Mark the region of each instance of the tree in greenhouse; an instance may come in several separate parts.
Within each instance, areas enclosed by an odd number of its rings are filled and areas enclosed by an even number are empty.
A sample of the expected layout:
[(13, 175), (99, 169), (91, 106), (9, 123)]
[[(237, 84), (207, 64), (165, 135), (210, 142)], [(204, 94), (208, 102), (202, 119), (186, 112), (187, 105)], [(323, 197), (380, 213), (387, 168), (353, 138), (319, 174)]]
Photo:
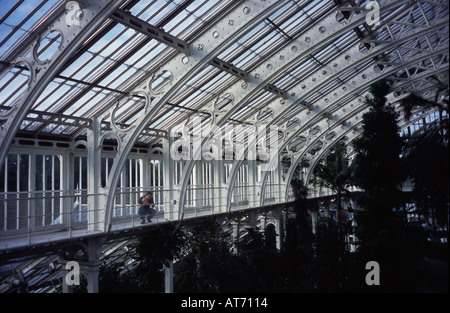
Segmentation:
[(417, 207), (426, 218), (426, 221), (431, 221), (431, 225), (433, 233), (437, 231), (438, 225), (445, 226), (448, 230), (449, 176), (449, 167), (448, 163), (449, 159), (448, 142), (442, 135), (437, 120), (423, 127), (409, 137), (407, 148), (405, 152), (405, 158), (407, 162), (413, 185), (413, 190), (412, 195)]
[(280, 253), (276, 248), (275, 239), (276, 234), (274, 226), (269, 224), (266, 228), (264, 232), (252, 228), (248, 230), (248, 234), (242, 238), (238, 244), (238, 248), (237, 259), (241, 267), (241, 271), (243, 270), (246, 274), (245, 290), (239, 291), (256, 292), (279, 292), (283, 291), (285, 278), (282, 260)]
[(315, 236), (312, 229), (312, 220), (310, 212), (316, 209), (308, 202), (307, 197), (308, 189), (299, 175), (295, 175), (291, 180), (291, 184), (295, 199), (293, 207), (295, 214), (295, 218), (288, 219), (286, 226), (286, 237), (282, 247), (282, 254), (285, 264), (285, 285), (286, 291), (293, 292), (309, 292), (314, 291), (315, 279), (315, 271), (314, 254)]
[[(418, 108), (424, 110), (424, 109), (435, 108), (439, 110), (441, 119), (440, 122), (442, 122), (443, 114), (443, 110), (449, 112), (449, 72), (446, 72), (443, 81), (439, 80), (435, 75), (430, 77), (437, 82), (437, 86), (434, 98), (433, 100), (426, 99), (414, 93), (411, 93), (407, 96), (398, 101), (403, 110), (404, 114), (406, 120), (410, 120), (413, 114), (413, 110)], [(448, 129), (448, 122), (447, 124), (447, 131)]]
[(240, 285), (239, 281), (241, 277), (238, 265), (231, 252), (231, 245), (230, 234), (226, 233), (221, 226), (214, 222), (208, 221), (192, 227), (184, 227), (184, 243), (180, 257), (174, 265), (175, 281), (174, 280), (175, 292), (182, 292), (207, 293), (239, 291)]
[(397, 124), (398, 115), (393, 106), (386, 104), (386, 96), (389, 91), (389, 87), (384, 79), (370, 86), (369, 91), (372, 97), (366, 97), (365, 104), (369, 107), (369, 111), (363, 115), (361, 136), (353, 141), (353, 145), (356, 155), (352, 165), (355, 184), (364, 190), (365, 197), (359, 200), (371, 222), (365, 225), (367, 231), (376, 232), (382, 225), (394, 221), (393, 209), (400, 204), (400, 198), (401, 185), (406, 175), (405, 167), (400, 157), (403, 147), (403, 141), (399, 134), (399, 128)]
[[(399, 128), (397, 124), (398, 115), (392, 106), (386, 103), (386, 96), (390, 90), (386, 81), (382, 80), (370, 86), (371, 97), (367, 97), (365, 101), (369, 107), (369, 111), (363, 115), (362, 132), (361, 136), (353, 142), (356, 154), (353, 164), (355, 184), (364, 190), (364, 195), (357, 201), (363, 210), (355, 213), (357, 225), (358, 251), (358, 263), (355, 268), (363, 269), (367, 261), (376, 260), (384, 271), (382, 289), (388, 291), (396, 291), (407, 290), (411, 283), (411, 275), (407, 273), (407, 269), (423, 256), (426, 239), (422, 229), (416, 225), (408, 223), (405, 215), (396, 208), (402, 207), (404, 196), (401, 190), (401, 183), (406, 179), (406, 166), (400, 156), (403, 151), (403, 141), (399, 134)], [(360, 277), (359, 281), (364, 281), (363, 277)]]
[(438, 239), (435, 235), (440, 225), (448, 230), (449, 186), (449, 154), (448, 150), (449, 130), (449, 122), (448, 115), (443, 113), (449, 111), (449, 89), (448, 72), (444, 82), (437, 79), (438, 87), (435, 94), (434, 101), (429, 100), (413, 93), (399, 101), (404, 111), (405, 118), (408, 119), (412, 116), (413, 109), (421, 109), (434, 108), (438, 110), (439, 114), (439, 118), (425, 125), (407, 138), (407, 144), (404, 154), (407, 164), (410, 177), (414, 186), (412, 194), (415, 202), (422, 215), (426, 217), (425, 221), (431, 221), (432, 237)]
[(312, 181), (314, 186), (323, 186), (327, 187), (333, 191), (335, 195), (336, 208), (337, 248), (338, 269), (337, 269), (339, 285), (342, 288), (343, 265), (343, 261), (345, 245), (345, 238), (348, 228), (346, 224), (348, 223), (347, 213), (342, 206), (342, 200), (343, 196), (348, 198), (350, 194), (348, 188), (352, 182), (350, 164), (345, 144), (343, 141), (338, 141), (332, 148), (326, 157), (324, 162), (317, 164), (313, 171), (314, 175)]
[(162, 271), (167, 261), (179, 256), (183, 243), (182, 231), (177, 225), (171, 224), (164, 224), (144, 237), (140, 237), (133, 257), (138, 262), (134, 272), (140, 292), (163, 292), (164, 288), (164, 271)]
[(325, 292), (342, 291), (344, 278), (343, 271), (346, 260), (338, 250), (344, 246), (339, 242), (336, 220), (330, 217), (318, 216), (315, 234), (313, 234), (312, 229), (311, 217), (309, 212), (317, 209), (313, 202), (306, 200), (307, 188), (300, 177), (296, 176), (291, 181), (292, 186), (295, 196), (294, 209), (296, 213), (296, 218), (288, 221), (285, 241), (283, 251), (284, 262), (286, 263), (286, 291), (293, 292)]
[(326, 187), (332, 190), (336, 196), (335, 195), (336, 207), (336, 219), (339, 228), (340, 223), (344, 223), (346, 219), (345, 212), (343, 212), (342, 201), (343, 196), (347, 197), (351, 194), (348, 188), (352, 182), (352, 176), (349, 159), (347, 153), (346, 147), (344, 142), (340, 141), (334, 145), (326, 157), (324, 163), (318, 163), (314, 169), (312, 182), (314, 186)]

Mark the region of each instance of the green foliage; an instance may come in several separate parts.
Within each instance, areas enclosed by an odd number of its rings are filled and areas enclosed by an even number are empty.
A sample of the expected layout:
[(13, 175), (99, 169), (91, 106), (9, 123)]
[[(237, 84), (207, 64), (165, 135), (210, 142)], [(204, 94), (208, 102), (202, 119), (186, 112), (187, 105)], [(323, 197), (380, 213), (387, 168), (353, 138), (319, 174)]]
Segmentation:
[(267, 227), (264, 233), (250, 229), (248, 235), (242, 239), (238, 246), (237, 258), (243, 269), (247, 274), (249, 280), (246, 287), (247, 291), (252, 292), (281, 292), (283, 287), (284, 277), (280, 254), (275, 245), (275, 236), (273, 227)]
[(162, 292), (164, 284), (164, 273), (162, 269), (167, 260), (171, 260), (179, 255), (183, 242), (180, 229), (175, 224), (166, 224), (149, 233), (147, 236), (140, 238), (133, 256), (138, 261), (138, 265), (134, 270), (138, 287), (141, 292)]
[[(416, 287), (413, 283), (419, 281), (411, 275), (427, 254), (426, 249), (427, 245), (426, 234), (421, 226), (407, 221), (400, 211), (396, 210), (405, 198), (398, 186), (407, 178), (406, 173), (412, 169), (411, 162), (407, 163), (400, 155), (405, 152), (404, 143), (399, 135), (397, 120), (398, 116), (393, 107), (386, 104), (385, 96), (389, 88), (383, 80), (371, 86), (372, 98), (366, 98), (366, 103), (370, 109), (363, 117), (363, 132), (360, 138), (356, 139), (353, 143), (357, 154), (353, 164), (355, 182), (364, 189), (365, 194), (357, 200), (363, 210), (354, 214), (357, 222), (356, 235), (359, 241), (359, 247), (357, 253), (351, 259), (353, 268), (362, 269), (369, 260), (376, 260), (381, 266), (383, 280), (381, 286), (375, 289), (363, 284), (365, 272), (352, 270), (353, 288), (363, 291), (374, 291), (397, 292), (414, 291)], [(406, 150), (406, 154), (417, 156), (418, 149), (430, 156), (438, 152), (430, 147), (426, 150), (415, 142), (410, 141), (411, 147)], [(425, 158), (416, 165), (424, 166), (425, 171), (436, 171), (434, 161)]]
[(315, 265), (317, 290), (322, 292), (339, 291), (339, 281), (341, 272), (339, 258), (340, 253), (339, 249), (343, 249), (339, 241), (337, 222), (334, 219), (327, 217), (318, 218), (316, 234), (315, 253)]
[(407, 145), (404, 153), (404, 157), (408, 166), (408, 170), (411, 180), (414, 185), (413, 194), (413, 198), (420, 211), (427, 219), (432, 221), (432, 227), (436, 229), (436, 225), (448, 225), (449, 183), (449, 169), (448, 130), (448, 119), (443, 119), (426, 125), (417, 131), (408, 138)]
[(369, 107), (369, 111), (363, 115), (362, 130), (362, 135), (353, 141), (353, 144), (356, 156), (352, 165), (355, 184), (360, 187), (365, 191), (365, 198), (359, 200), (360, 205), (369, 211), (373, 218), (378, 220), (373, 223), (381, 223), (384, 218), (392, 219), (392, 209), (399, 205), (399, 193), (400, 187), (406, 176), (406, 169), (400, 157), (403, 147), (403, 141), (399, 134), (399, 129), (397, 123), (398, 115), (392, 106), (386, 104), (386, 100), (385, 96), (389, 89), (385, 81), (382, 80), (371, 86), (370, 90), (372, 98), (367, 97), (365, 102)]
[(341, 140), (331, 148), (330, 154), (328, 153), (323, 164), (321, 163), (317, 164), (313, 172), (314, 175), (312, 181), (313, 185), (326, 186), (338, 194), (344, 192), (351, 182), (351, 172), (345, 144)]
[(229, 235), (224, 232), (221, 226), (213, 222), (207, 222), (191, 228), (186, 228), (185, 230), (183, 255), (175, 264), (174, 270), (175, 274), (175, 280), (174, 284), (176, 292), (192, 292), (196, 293), (201, 292), (228, 292), (233, 291), (235, 287), (239, 288), (238, 284), (240, 277), (237, 276), (235, 270), (238, 266), (230, 251), (230, 243)]
[(114, 263), (100, 266), (99, 283), (99, 293), (137, 293), (142, 291), (138, 288), (139, 282), (134, 274), (134, 273), (125, 270), (119, 262)]
[(359, 241), (357, 261), (359, 267), (371, 260), (375, 260), (386, 267), (390, 264), (395, 267), (391, 256), (396, 260), (397, 253), (396, 236), (398, 228), (393, 211), (401, 202), (400, 184), (404, 181), (406, 170), (400, 157), (403, 147), (403, 142), (399, 135), (397, 120), (398, 116), (393, 107), (386, 104), (385, 96), (389, 90), (385, 81), (380, 81), (370, 87), (372, 98), (366, 97), (366, 103), (369, 107), (369, 112), (363, 115), (363, 131), (361, 136), (353, 142), (354, 147), (357, 154), (352, 165), (354, 169), (353, 173), (356, 184), (363, 188), (365, 192), (363, 196), (357, 199), (363, 211), (355, 213), (357, 224), (356, 235)]
[(404, 115), (406, 120), (410, 120), (414, 108), (420, 108), (424, 110), (431, 108), (438, 108), (441, 113), (444, 109), (449, 113), (449, 72), (447, 71), (444, 75), (443, 81), (440, 80), (434, 75), (430, 77), (437, 83), (437, 86), (434, 99), (430, 100), (424, 98), (416, 94), (412, 93), (407, 96), (403, 98), (398, 102), (403, 109)]
[(295, 206), (296, 214), (298, 215), (302, 215), (306, 214), (306, 211), (308, 208), (307, 196), (308, 190), (303, 181), (300, 177), (296, 176), (294, 176), (291, 181), (291, 184), (295, 200), (296, 205)]
[[(356, 153), (355, 161), (350, 167), (342, 143), (337, 144), (326, 158), (325, 162), (315, 170), (318, 184), (323, 184), (340, 194), (345, 194), (348, 184), (355, 183), (365, 191), (357, 203), (364, 209), (355, 213), (357, 224), (356, 233), (360, 245), (356, 253), (349, 254), (342, 239), (351, 231), (349, 225), (337, 222), (332, 218), (319, 217), (314, 235), (310, 213), (317, 209), (307, 200), (307, 189), (301, 178), (293, 178), (291, 183), (296, 200), (294, 205), (295, 217), (285, 221), (283, 231), (286, 235), (280, 252), (276, 248), (276, 235), (273, 227), (267, 227), (264, 233), (252, 228), (234, 247), (229, 234), (224, 231), (222, 226), (209, 222), (192, 227), (181, 227), (178, 231), (163, 228), (140, 240), (133, 257), (139, 265), (129, 273), (116, 265), (101, 269), (100, 291), (113, 292), (122, 290), (144, 292), (162, 292), (163, 274), (161, 270), (165, 260), (177, 256), (174, 266), (175, 282), (175, 292), (322, 292), (363, 291), (404, 292), (430, 290), (429, 284), (438, 282), (431, 287), (440, 292), (446, 288), (438, 272), (426, 267), (436, 265), (441, 270), (445, 264), (441, 259), (423, 257), (430, 255), (427, 235), (420, 225), (408, 223), (403, 215), (393, 209), (403, 201), (399, 187), (406, 177), (406, 164), (413, 174), (417, 194), (422, 198), (423, 207), (442, 205), (441, 218), (445, 220), (449, 194), (442, 191), (448, 184), (448, 165), (442, 166), (448, 158), (448, 142), (437, 136), (435, 130), (425, 131), (410, 139), (408, 148), (403, 150), (404, 143), (398, 134), (397, 115), (392, 107), (386, 104), (385, 96), (389, 89), (383, 80), (370, 87), (372, 97), (365, 99), (370, 111), (363, 116), (363, 135), (353, 142)], [(365, 285), (366, 263), (375, 259), (382, 267), (382, 285), (377, 287)], [(402, 152), (407, 157), (408, 163), (404, 163), (400, 156)], [(439, 173), (435, 177), (429, 173)]]

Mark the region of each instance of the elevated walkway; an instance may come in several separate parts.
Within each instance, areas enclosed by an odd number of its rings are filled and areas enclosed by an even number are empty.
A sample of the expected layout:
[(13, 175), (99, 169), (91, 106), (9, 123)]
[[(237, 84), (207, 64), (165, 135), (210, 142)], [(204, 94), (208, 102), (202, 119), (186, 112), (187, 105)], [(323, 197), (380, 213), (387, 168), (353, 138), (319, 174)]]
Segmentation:
[(33, 231), (18, 231), (0, 235), (0, 256), (4, 256), (12, 254), (16, 251), (25, 251), (29, 249), (47, 250), (52, 249), (57, 246), (64, 246), (74, 242), (91, 238), (108, 237), (121, 237), (125, 238), (135, 236), (140, 233), (145, 233), (148, 228), (160, 226), (165, 223), (194, 223), (208, 218), (223, 219), (234, 215), (266, 212), (280, 208), (289, 207), (292, 202), (271, 204), (261, 207), (256, 207), (252, 208), (247, 205), (234, 206), (230, 211), (217, 211), (213, 207), (193, 208), (186, 208), (182, 219), (175, 219), (169, 220), (163, 210), (159, 210), (157, 214), (152, 219), (152, 223), (141, 224), (139, 216), (135, 214), (126, 217), (114, 218), (111, 226), (106, 232), (88, 230), (85, 222), (76, 223), (69, 228), (62, 225), (49, 225)]

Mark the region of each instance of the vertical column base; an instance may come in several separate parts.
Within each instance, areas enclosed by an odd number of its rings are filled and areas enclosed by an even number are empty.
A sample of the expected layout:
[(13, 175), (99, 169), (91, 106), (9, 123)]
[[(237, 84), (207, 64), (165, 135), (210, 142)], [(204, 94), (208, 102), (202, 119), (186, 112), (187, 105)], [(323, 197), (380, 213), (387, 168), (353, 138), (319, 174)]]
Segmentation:
[(311, 217), (312, 227), (312, 232), (315, 236), (317, 227), (318, 212), (315, 210), (311, 210), (313, 211), (308, 211)]
[(165, 276), (165, 293), (173, 293), (174, 291), (174, 282), (173, 284), (174, 279), (173, 268), (173, 260), (167, 260), (165, 266), (164, 264)]
[(87, 289), (88, 293), (98, 293), (99, 291), (99, 266), (101, 263), (101, 261), (90, 261), (84, 266), (86, 266), (87, 276)]
[(84, 267), (86, 270), (88, 286), (88, 293), (99, 293), (99, 267), (102, 262), (100, 259), (101, 252), (101, 248), (105, 238), (103, 236), (98, 238), (92, 238), (88, 240), (88, 261), (84, 263)]

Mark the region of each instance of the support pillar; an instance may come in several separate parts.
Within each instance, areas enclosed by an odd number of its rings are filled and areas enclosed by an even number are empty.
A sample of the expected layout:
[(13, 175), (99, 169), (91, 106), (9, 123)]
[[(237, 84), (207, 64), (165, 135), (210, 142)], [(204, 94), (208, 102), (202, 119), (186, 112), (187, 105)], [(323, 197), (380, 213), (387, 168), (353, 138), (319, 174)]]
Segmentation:
[(227, 207), (226, 206), (226, 201), (225, 196), (226, 192), (224, 192), (226, 189), (224, 182), (223, 184), (224, 178), (224, 161), (220, 156), (220, 158), (213, 160), (212, 173), (211, 172), (212, 178), (212, 182), (214, 187), (213, 192), (213, 203), (215, 212), (226, 212)]
[(139, 163), (140, 187), (141, 187), (139, 196), (146, 191), (149, 190), (150, 183), (149, 166), (150, 161), (147, 153), (145, 156), (139, 159)]
[(62, 155), (61, 166), (62, 179), (61, 182), (61, 189), (63, 192), (64, 197), (62, 201), (62, 223), (67, 226), (68, 229), (71, 229), (72, 221), (73, 205), (75, 201), (74, 196), (75, 193), (74, 188), (74, 182), (73, 178), (74, 168), (74, 156), (73, 152), (69, 151)]
[(249, 192), (249, 207), (255, 207), (259, 205), (259, 195), (258, 191), (261, 189), (257, 186), (257, 165), (256, 160), (248, 160), (248, 183), (247, 181)]
[(281, 239), (282, 235), (281, 230), (281, 218), (276, 218), (275, 220), (274, 218), (274, 222), (276, 233), (276, 248), (279, 250), (281, 250)]
[(86, 265), (87, 277), (87, 287), (88, 293), (98, 293), (99, 291), (99, 265), (98, 261), (91, 261)]
[[(193, 173), (194, 177), (193, 181), (194, 187), (195, 200), (195, 211), (197, 212), (202, 208), (203, 202), (203, 190), (204, 186), (202, 166), (202, 160), (201, 160), (196, 161), (192, 174)], [(196, 189), (194, 186), (198, 186), (197, 187)]]
[(315, 236), (316, 233), (317, 227), (317, 222), (318, 214), (317, 210), (309, 210), (308, 213), (310, 214), (311, 220), (312, 232)]
[(87, 277), (87, 285), (88, 293), (99, 293), (99, 267), (101, 263), (100, 257), (101, 251), (101, 247), (103, 242), (103, 238), (92, 238), (88, 240), (88, 260), (85, 264), (86, 271)]
[(103, 189), (101, 186), (101, 150), (100, 137), (101, 127), (100, 120), (96, 118), (92, 118), (92, 129), (87, 129), (88, 159), (88, 213), (87, 215), (88, 219), (87, 224), (88, 231), (105, 231), (105, 227), (104, 223), (105, 219), (105, 197), (102, 193)]
[[(85, 243), (80, 243), (82, 249), (76, 248), (65, 253), (64, 259), (60, 259), (60, 263), (62, 264), (62, 273), (63, 271), (62, 284), (64, 293), (73, 293), (73, 285), (79, 285), (81, 276), (82, 275), (87, 279), (87, 289), (88, 293), (99, 293), (99, 268), (102, 261), (100, 260), (101, 250), (105, 237), (89, 238), (86, 245)], [(80, 253), (82, 255), (76, 255)]]
[(165, 266), (164, 264), (165, 276), (165, 293), (173, 293), (174, 291), (174, 281), (173, 264), (173, 260), (167, 260)]
[(175, 171), (175, 160), (171, 158), (170, 148), (173, 143), (173, 138), (170, 134), (167, 138), (162, 138), (163, 160), (163, 179), (164, 183), (163, 196), (163, 210), (165, 219), (172, 220), (178, 216), (174, 214), (176, 203), (178, 199), (175, 197), (175, 193), (174, 186), (176, 182)]
[(232, 222), (231, 223), (232, 227), (232, 231), (233, 245), (239, 241), (239, 233), (240, 229), (239, 228), (240, 225), (239, 221), (234, 221)]
[(275, 226), (276, 238), (276, 248), (281, 251), (282, 241), (282, 234), (281, 223), (282, 225), (281, 218), (281, 212), (280, 210), (276, 210), (276, 211), (271, 213), (267, 216), (262, 217), (261, 220), (261, 231), (264, 233), (268, 224), (272, 224)]

